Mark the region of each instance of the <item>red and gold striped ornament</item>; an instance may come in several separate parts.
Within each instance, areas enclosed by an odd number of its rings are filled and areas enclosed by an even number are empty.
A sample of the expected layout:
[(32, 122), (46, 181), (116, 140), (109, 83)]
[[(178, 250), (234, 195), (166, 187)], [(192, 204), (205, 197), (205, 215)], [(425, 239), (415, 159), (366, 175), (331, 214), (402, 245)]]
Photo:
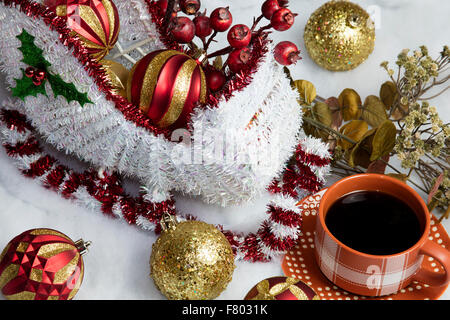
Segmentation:
[(207, 91), (205, 74), (202, 68), (200, 59), (195, 59), (186, 54), (173, 50), (158, 50), (147, 55), (134, 65), (128, 77), (127, 90), (127, 95), (130, 102), (136, 105), (158, 126), (162, 128), (169, 127), (178, 128), (186, 126), (189, 117), (195, 106), (206, 101), (206, 95)]
[(316, 292), (310, 287), (300, 280), (288, 277), (280, 276), (266, 279), (260, 282), (249, 291), (244, 300), (320, 300), (320, 299)]
[(76, 295), (82, 282), (84, 273), (84, 266), (82, 254), (86, 253), (90, 242), (85, 242), (81, 240), (74, 242), (67, 236), (55, 230), (40, 228), (26, 231), (11, 240), (0, 255), (0, 289), (6, 298), (12, 300), (70, 300)]
[(106, 56), (116, 43), (119, 35), (120, 25), (118, 10), (112, 1), (108, 0), (45, 0), (44, 4), (54, 11), (60, 17), (65, 17), (67, 20), (67, 25), (72, 31), (83, 43), (88, 50), (90, 54), (94, 59), (99, 60)]

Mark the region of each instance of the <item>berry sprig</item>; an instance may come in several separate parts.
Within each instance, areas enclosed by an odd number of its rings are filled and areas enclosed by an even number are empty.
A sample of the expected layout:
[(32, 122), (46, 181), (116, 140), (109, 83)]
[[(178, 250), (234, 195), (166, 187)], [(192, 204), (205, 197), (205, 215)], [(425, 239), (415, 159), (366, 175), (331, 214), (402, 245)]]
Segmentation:
[[(253, 19), (253, 25), (250, 27), (244, 24), (233, 24), (233, 16), (228, 7), (220, 7), (213, 10), (209, 16), (204, 12), (200, 13), (201, 5), (200, 0), (159, 0), (157, 4), (165, 18), (164, 23), (168, 32), (176, 42), (188, 45), (191, 52), (200, 50), (206, 53), (207, 60), (217, 58), (228, 55), (225, 63), (215, 64), (213, 66), (206, 60), (206, 75), (209, 89), (214, 92), (220, 90), (229, 78), (243, 70), (251, 59), (252, 55), (252, 41), (259, 37), (264, 37), (272, 29), (276, 31), (285, 31), (291, 28), (295, 21), (296, 14), (289, 9), (287, 0), (267, 0), (262, 3), (260, 16)], [(290, 65), (296, 63), (300, 58), (300, 52), (294, 42), (284, 41), (276, 45), (274, 52), (275, 60), (282, 65)], [(226, 32), (229, 45), (212, 53), (207, 52), (218, 34)], [(264, 19), (270, 20), (268, 24), (257, 29), (258, 25)], [(196, 37), (202, 42), (200, 47), (193, 42)], [(178, 15), (182, 12), (186, 15)], [(194, 16), (192, 20), (189, 16)]]
[(28, 67), (25, 71), (25, 75), (27, 78), (31, 78), (34, 85), (36, 86), (40, 86), (45, 79), (47, 75), (45, 71), (44, 70), (40, 70), (32, 67)]

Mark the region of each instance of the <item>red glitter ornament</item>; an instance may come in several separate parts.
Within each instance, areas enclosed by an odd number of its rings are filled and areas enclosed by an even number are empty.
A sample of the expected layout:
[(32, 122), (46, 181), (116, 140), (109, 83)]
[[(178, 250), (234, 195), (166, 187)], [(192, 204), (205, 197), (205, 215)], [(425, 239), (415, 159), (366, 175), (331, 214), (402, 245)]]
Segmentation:
[(84, 268), (82, 254), (86, 253), (90, 242), (85, 242), (81, 240), (74, 242), (67, 236), (55, 230), (49, 229), (33, 229), (24, 232), (10, 241), (0, 256), (0, 289), (6, 298), (12, 300), (70, 300), (76, 295), (83, 280)]

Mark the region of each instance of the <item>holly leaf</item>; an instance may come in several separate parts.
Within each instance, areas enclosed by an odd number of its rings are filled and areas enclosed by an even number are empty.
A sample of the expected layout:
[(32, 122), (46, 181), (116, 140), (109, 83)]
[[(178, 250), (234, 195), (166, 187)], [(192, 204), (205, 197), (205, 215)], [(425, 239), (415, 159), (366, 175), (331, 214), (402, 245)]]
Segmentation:
[(16, 37), (21, 41), (21, 45), (18, 49), (23, 53), (23, 58), (21, 61), (35, 68), (46, 71), (48, 66), (51, 64), (43, 57), (43, 50), (37, 47), (34, 43), (34, 37), (29, 34), (24, 28), (22, 33)]
[(82, 107), (85, 103), (93, 103), (89, 99), (86, 93), (80, 93), (76, 88), (73, 83), (68, 83), (64, 82), (60, 76), (56, 75), (48, 74), (48, 80), (50, 84), (53, 91), (55, 97), (59, 96), (63, 96), (69, 104), (72, 101), (78, 101)]
[(43, 82), (41, 85), (37, 86), (34, 84), (31, 78), (26, 77), (25, 72), (22, 68), (22, 72), (23, 76), (21, 79), (15, 79), (16, 83), (16, 87), (12, 88), (12, 95), (19, 98), (23, 100), (28, 96), (32, 96), (36, 97), (38, 93), (39, 94), (42, 94), (46, 96), (47, 96), (45, 88), (45, 84)]

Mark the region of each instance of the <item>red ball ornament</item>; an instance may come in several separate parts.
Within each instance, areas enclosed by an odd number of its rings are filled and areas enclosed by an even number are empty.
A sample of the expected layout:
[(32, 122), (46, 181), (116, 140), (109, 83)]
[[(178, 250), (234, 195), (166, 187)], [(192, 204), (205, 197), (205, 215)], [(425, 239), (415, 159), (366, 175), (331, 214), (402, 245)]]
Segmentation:
[(82, 257), (90, 243), (79, 240), (75, 243), (64, 234), (52, 229), (33, 229), (24, 232), (10, 241), (0, 256), (0, 289), (6, 298), (12, 300), (70, 300), (76, 295), (82, 282), (84, 273), (84, 266)]
[(220, 71), (215, 69), (211, 69), (213, 70), (209, 70), (206, 74), (206, 79), (208, 88), (213, 92), (215, 92), (221, 89), (224, 85), (226, 81), (226, 77), (223, 72)]
[(232, 72), (236, 73), (242, 70), (247, 64), (250, 59), (251, 55), (251, 52), (249, 48), (245, 47), (245, 48), (236, 49), (230, 53), (228, 59), (227, 58), (227, 63), (229, 67)]
[(299, 57), (300, 52), (295, 44), (289, 41), (283, 41), (279, 43), (275, 46), (274, 52), (274, 56), (276, 61), (282, 65), (288, 65), (295, 64), (298, 60), (302, 59)]
[(266, 0), (263, 4), (261, 8), (262, 13), (266, 19), (270, 20), (274, 13), (282, 7), (279, 4), (278, 0)]
[(149, 54), (140, 60), (132, 69), (128, 78), (127, 87), (127, 95), (130, 102), (136, 105), (157, 125), (162, 128), (171, 126), (175, 128), (185, 127), (191, 113), (195, 106), (206, 101), (206, 79), (201, 65), (201, 61), (196, 60), (185, 54), (174, 50), (159, 50)]
[(195, 35), (195, 26), (193, 22), (189, 18), (180, 16), (182, 17), (177, 17), (175, 18), (171, 29), (171, 33), (174, 39), (179, 43), (188, 43), (192, 41)]
[(278, 31), (285, 31), (289, 29), (294, 23), (296, 14), (294, 14), (287, 8), (281, 8), (275, 12), (271, 18), (271, 24), (274, 29)]
[(201, 38), (205, 38), (209, 36), (212, 32), (212, 29), (210, 25), (210, 18), (204, 15), (200, 15), (196, 17), (193, 20), (195, 27), (195, 35)]
[(216, 9), (211, 13), (210, 20), (211, 27), (216, 31), (219, 32), (223, 32), (227, 30), (231, 25), (233, 20), (231, 12), (230, 12), (228, 7), (221, 7)]
[(252, 37), (252, 34), (248, 26), (241, 24), (239, 24), (234, 26), (229, 30), (227, 37), (227, 39), (230, 45), (234, 48), (241, 48), (245, 47), (249, 45)]
[(260, 282), (249, 291), (244, 300), (320, 300), (320, 299), (316, 292), (310, 287), (301, 281), (297, 279), (287, 277), (283, 277), (274, 277), (266, 279)]
[(120, 28), (119, 16), (117, 8), (111, 0), (44, 0), (44, 4), (54, 11), (58, 16), (66, 19), (68, 28), (72, 30), (73, 35), (77, 36), (88, 50), (91, 56), (96, 60), (100, 60), (109, 53), (117, 41)]

